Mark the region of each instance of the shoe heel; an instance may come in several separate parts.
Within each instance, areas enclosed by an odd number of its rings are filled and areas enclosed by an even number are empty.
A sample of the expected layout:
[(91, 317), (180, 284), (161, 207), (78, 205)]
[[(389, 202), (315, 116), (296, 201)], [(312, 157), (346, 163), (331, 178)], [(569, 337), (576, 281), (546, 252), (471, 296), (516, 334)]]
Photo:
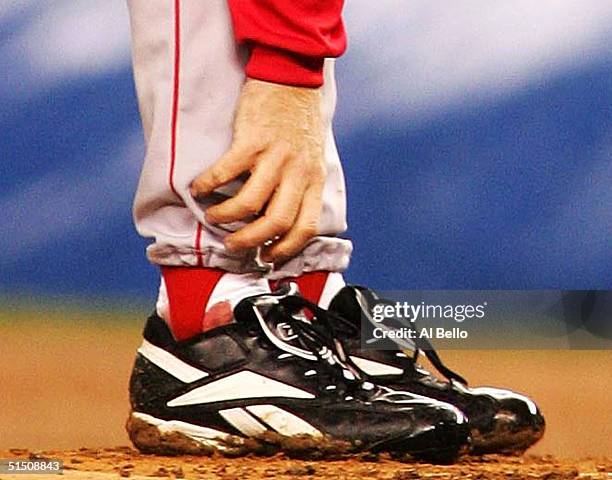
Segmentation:
[(271, 456), (282, 452), (290, 458), (315, 460), (320, 459), (340, 459), (357, 452), (353, 445), (348, 442), (302, 436), (288, 437), (273, 433), (264, 434), (260, 438), (252, 437), (245, 438), (212, 429), (175, 420), (162, 420), (144, 413), (131, 411), (126, 423), (126, 430), (134, 446), (142, 453), (170, 456), (184, 455), (203, 456), (210, 456), (216, 452), (226, 457), (240, 457), (252, 454), (259, 456)]
[(165, 421), (143, 413), (131, 412), (126, 423), (126, 430), (134, 446), (143, 453), (172, 456), (185, 455), (210, 456), (216, 451), (223, 451), (239, 444), (244, 439), (218, 431), (178, 421)]

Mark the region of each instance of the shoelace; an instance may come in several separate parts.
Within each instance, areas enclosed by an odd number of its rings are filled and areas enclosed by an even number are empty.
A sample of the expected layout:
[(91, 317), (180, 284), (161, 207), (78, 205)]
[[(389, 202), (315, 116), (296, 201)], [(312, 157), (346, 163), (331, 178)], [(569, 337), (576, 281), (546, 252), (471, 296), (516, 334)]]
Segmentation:
[[(297, 340), (302, 347), (310, 352), (317, 358), (320, 371), (318, 377), (322, 383), (328, 383), (327, 387), (333, 385), (338, 394), (343, 395), (359, 396), (360, 392), (364, 390), (364, 383), (357, 368), (345, 354), (342, 344), (335, 335), (334, 324), (341, 325), (355, 333), (357, 331), (351, 323), (340, 316), (321, 308), (299, 295), (289, 295), (279, 299), (278, 305), (274, 308), (283, 308), (283, 321), (287, 322), (295, 335)], [(310, 313), (312, 317), (311, 322), (298, 316), (303, 315), (305, 311)]]
[[(457, 381), (467, 386), (468, 384), (467, 380), (463, 377), (446, 366), (442, 361), (437, 352), (428, 338), (418, 335), (419, 328), (416, 321), (410, 324), (408, 328), (418, 333), (414, 335), (414, 340), (415, 347), (412, 359), (413, 363), (417, 366), (418, 357), (422, 352), (441, 375), (442, 375), (450, 382)], [(394, 304), (391, 301), (379, 298), (378, 303), (383, 303)]]
[[(463, 377), (449, 368), (443, 363), (435, 349), (428, 339), (415, 334), (413, 340), (415, 347), (412, 359), (413, 365), (417, 366), (418, 357), (422, 353), (425, 355), (438, 372), (446, 378), (450, 382), (449, 386), (452, 386), (453, 381), (459, 382), (467, 386), (468, 384), (467, 380)], [(327, 312), (326, 318), (332, 318), (335, 322), (330, 325), (335, 335), (346, 338), (355, 338), (360, 334), (360, 330), (356, 328), (354, 323), (342, 318), (341, 316)], [(376, 298), (377, 303), (393, 305), (393, 301)], [(418, 327), (416, 322), (412, 322), (408, 328), (418, 333)], [(358, 289), (361, 291), (370, 293), (367, 289)], [(321, 311), (320, 307), (316, 307)], [(430, 375), (432, 373), (426, 372)], [(422, 370), (426, 370), (421, 367)]]
[(427, 338), (418, 338), (418, 334), (415, 339), (415, 344), (416, 346), (412, 360), (416, 364), (420, 353), (423, 352), (428, 359), (440, 374), (441, 374), (451, 382), (456, 381), (468, 387), (468, 381), (463, 377), (444, 365), (438, 354), (431, 343)]

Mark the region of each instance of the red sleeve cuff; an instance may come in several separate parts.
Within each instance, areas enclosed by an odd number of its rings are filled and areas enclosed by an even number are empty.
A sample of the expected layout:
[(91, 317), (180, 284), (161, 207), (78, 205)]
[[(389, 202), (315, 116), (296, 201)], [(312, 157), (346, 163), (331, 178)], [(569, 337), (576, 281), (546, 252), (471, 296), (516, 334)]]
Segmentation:
[(270, 82), (295, 86), (316, 88), (323, 85), (323, 70), (324, 58), (316, 58), (297, 55), (293, 53), (278, 49), (261, 45), (253, 45), (250, 58), (246, 67), (246, 73), (248, 77)]

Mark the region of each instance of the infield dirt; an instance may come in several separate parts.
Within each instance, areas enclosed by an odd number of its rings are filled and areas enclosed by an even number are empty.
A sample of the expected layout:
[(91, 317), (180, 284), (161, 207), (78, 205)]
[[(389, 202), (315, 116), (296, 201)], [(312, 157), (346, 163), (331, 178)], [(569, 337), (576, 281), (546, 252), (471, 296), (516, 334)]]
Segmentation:
[[(21, 458), (37, 458), (41, 456), (63, 459), (65, 467), (64, 477), (77, 479), (146, 478), (182, 478), (204, 480), (220, 479), (224, 480), (285, 479), (339, 479), (350, 480), (373, 479), (379, 480), (458, 479), (503, 479), (507, 480), (536, 479), (556, 480), (567, 479), (609, 479), (608, 472), (612, 472), (612, 461), (600, 460), (562, 461), (549, 456), (535, 456), (513, 457), (491, 456), (465, 458), (455, 465), (443, 466), (424, 463), (408, 463), (392, 461), (384, 457), (371, 455), (339, 461), (302, 461), (284, 458), (283, 456), (263, 457), (226, 458), (218, 456), (206, 457), (159, 457), (140, 454), (127, 447), (100, 449), (82, 449), (60, 452), (31, 452), (18, 449), (0, 454)], [(23, 475), (0, 475), (3, 480), (26, 480)], [(47, 474), (41, 478), (50, 478)]]

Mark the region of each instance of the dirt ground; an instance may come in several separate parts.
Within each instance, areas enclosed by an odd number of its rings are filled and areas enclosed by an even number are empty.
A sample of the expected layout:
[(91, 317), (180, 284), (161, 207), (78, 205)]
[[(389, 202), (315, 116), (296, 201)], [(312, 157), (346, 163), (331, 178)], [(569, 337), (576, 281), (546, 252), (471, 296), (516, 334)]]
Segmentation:
[[(65, 460), (65, 478), (178, 478), (221, 479), (290, 478), (368, 478), (400, 480), (426, 478), (439, 479), (458, 478), (553, 479), (570, 478), (612, 479), (612, 351), (443, 351), (445, 362), (465, 374), (473, 385), (490, 384), (512, 388), (530, 394), (541, 407), (547, 419), (547, 433), (541, 442), (520, 458), (487, 457), (467, 458), (452, 466), (437, 466), (396, 462), (383, 458), (357, 458), (347, 461), (303, 462), (280, 457), (244, 459), (143, 456), (131, 450), (123, 428), (127, 414), (127, 382), (135, 350), (140, 342), (141, 317), (128, 314), (80, 313), (59, 308), (19, 310), (0, 308), (0, 458), (28, 458), (40, 455)], [(17, 479), (50, 477), (18, 475)], [(0, 474), (0, 480), (13, 480), (9, 475)]]
[[(262, 458), (239, 458), (231, 459), (220, 457), (158, 457), (139, 454), (126, 446), (118, 448), (94, 449), (83, 448), (71, 451), (55, 452), (30, 452), (23, 450), (0, 452), (2, 456), (8, 455), (15, 458), (51, 458), (64, 460), (64, 476), (77, 479), (142, 478), (181, 478), (207, 480), (217, 479), (230, 480), (251, 480), (264, 478), (285, 479), (305, 478), (358, 480), (363, 479), (398, 480), (436, 479), (503, 479), (507, 480), (536, 479), (558, 480), (565, 479), (610, 479), (608, 472), (612, 472), (612, 461), (599, 460), (561, 461), (549, 456), (539, 456), (509, 457), (493, 456), (466, 458), (454, 465), (444, 466), (421, 463), (407, 463), (392, 461), (387, 458), (369, 456), (339, 461), (299, 461), (278, 456)], [(7, 480), (25, 479), (23, 475), (0, 475), (0, 479)], [(47, 474), (40, 478), (50, 478)]]

